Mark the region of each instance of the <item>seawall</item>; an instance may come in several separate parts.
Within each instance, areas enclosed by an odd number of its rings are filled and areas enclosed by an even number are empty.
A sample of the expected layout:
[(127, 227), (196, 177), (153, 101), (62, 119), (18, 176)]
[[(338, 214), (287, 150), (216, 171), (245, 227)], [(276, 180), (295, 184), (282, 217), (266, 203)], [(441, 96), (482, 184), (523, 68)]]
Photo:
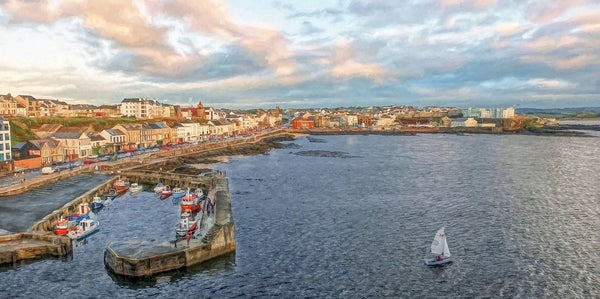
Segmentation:
[(191, 245), (185, 246), (185, 241), (179, 242), (178, 247), (153, 248), (147, 252), (160, 252), (153, 254), (143, 254), (135, 253), (127, 248), (127, 244), (109, 244), (105, 250), (104, 259), (105, 266), (111, 271), (116, 274), (128, 277), (146, 277), (168, 271), (192, 266), (226, 254), (234, 252), (236, 247), (234, 231), (235, 227), (232, 219), (230, 197), (227, 179), (217, 175), (212, 177), (214, 184), (209, 192), (215, 192), (215, 222), (203, 239), (192, 241)]
[(0, 265), (17, 265), (20, 261), (43, 258), (49, 256), (59, 257), (68, 255), (72, 253), (71, 241), (68, 237), (45, 234), (26, 232), (28, 233), (19, 233), (4, 235), (0, 236)]

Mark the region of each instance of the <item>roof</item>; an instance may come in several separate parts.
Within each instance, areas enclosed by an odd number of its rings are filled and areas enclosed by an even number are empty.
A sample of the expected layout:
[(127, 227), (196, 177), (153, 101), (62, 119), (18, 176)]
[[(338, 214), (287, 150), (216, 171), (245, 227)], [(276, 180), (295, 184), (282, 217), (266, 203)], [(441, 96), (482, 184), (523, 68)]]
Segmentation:
[(162, 122), (157, 122), (153, 123), (149, 123), (149, 126), (153, 129), (165, 129), (170, 128), (167, 125)]
[(116, 129), (109, 129), (105, 130), (105, 131), (112, 136), (115, 136), (124, 135), (126, 134), (121, 131)]
[(14, 149), (20, 149), (24, 147), (26, 143), (24, 142), (20, 142), (18, 143), (17, 143), (13, 146), (11, 147)]
[(30, 95), (18, 95), (21, 97), (28, 100), (36, 100), (36, 98)]
[(42, 148), (44, 144), (48, 144), (48, 147), (53, 148), (58, 146), (59, 142), (51, 139), (40, 139), (36, 140), (29, 140), (28, 142), (32, 144), (37, 148), (40, 149)]
[(54, 134), (53, 137), (57, 139), (80, 139), (78, 138), (82, 135), (79, 133), (66, 133), (58, 132)]

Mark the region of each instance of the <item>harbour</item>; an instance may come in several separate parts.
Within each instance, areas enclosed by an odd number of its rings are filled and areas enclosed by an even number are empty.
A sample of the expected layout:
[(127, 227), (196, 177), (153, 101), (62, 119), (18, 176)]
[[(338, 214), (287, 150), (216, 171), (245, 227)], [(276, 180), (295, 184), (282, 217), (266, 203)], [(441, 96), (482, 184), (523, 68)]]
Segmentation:
[[(337, 136), (299, 137), (264, 155), (238, 156), (210, 167), (226, 174), (230, 191), (231, 211), (235, 221), (235, 251), (196, 265), (160, 273), (150, 277), (129, 279), (106, 269), (104, 261), (108, 244), (123, 242), (140, 248), (170, 246), (181, 208), (149, 191), (120, 196), (98, 214), (102, 227), (99, 232), (79, 242), (74, 242), (72, 258), (44, 260), (0, 272), (2, 290), (6, 296), (36, 296), (42, 289), (63, 296), (87, 297), (72, 290), (79, 288), (103, 296), (122, 298), (137, 296), (169, 297), (182, 292), (197, 294), (201, 297), (270, 296), (394, 297), (453, 296), (594, 297), (599, 294), (597, 269), (592, 262), (597, 255), (593, 241), (598, 239), (597, 232), (586, 229), (596, 225), (598, 212), (593, 184), (599, 178), (587, 165), (597, 163), (597, 138), (585, 138), (506, 135), (476, 135), (465, 137), (449, 134), (418, 134), (414, 136)], [(430, 268), (422, 264), (435, 233), (444, 222), (454, 264), (441, 268)], [(300, 151), (346, 152), (348, 157), (295, 155)], [(561, 282), (577, 276), (579, 280), (567, 286)]]

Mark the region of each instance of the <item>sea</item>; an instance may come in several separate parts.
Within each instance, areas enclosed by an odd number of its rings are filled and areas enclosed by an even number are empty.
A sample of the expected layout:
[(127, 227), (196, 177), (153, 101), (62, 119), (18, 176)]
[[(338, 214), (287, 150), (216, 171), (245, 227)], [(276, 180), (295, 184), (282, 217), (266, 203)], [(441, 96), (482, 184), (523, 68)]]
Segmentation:
[[(301, 136), (266, 154), (230, 157), (227, 163), (212, 164), (213, 169), (225, 171), (229, 182), (237, 248), (235, 253), (185, 270), (170, 272), (147, 279), (133, 280), (113, 275), (103, 265), (104, 250), (111, 241), (125, 241), (165, 243), (173, 239), (179, 207), (148, 192), (119, 197), (96, 215), (101, 227), (99, 232), (75, 244), (72, 258), (38, 260), (0, 269), (0, 298), (39, 298), (50, 297), (89, 298), (253, 298), (257, 297), (308, 298), (599, 298), (600, 291), (600, 138), (476, 134), (459, 136), (454, 134), (418, 134), (414, 136), (341, 135), (337, 136)], [(436, 231), (444, 225), (453, 263), (442, 267), (427, 267), (424, 263)], [(42, 199), (61, 206), (65, 203), (59, 191)], [(24, 194), (20, 204), (41, 199), (32, 194)], [(12, 227), (28, 227), (33, 220), (23, 220)], [(69, 188), (89, 190), (74, 184)]]

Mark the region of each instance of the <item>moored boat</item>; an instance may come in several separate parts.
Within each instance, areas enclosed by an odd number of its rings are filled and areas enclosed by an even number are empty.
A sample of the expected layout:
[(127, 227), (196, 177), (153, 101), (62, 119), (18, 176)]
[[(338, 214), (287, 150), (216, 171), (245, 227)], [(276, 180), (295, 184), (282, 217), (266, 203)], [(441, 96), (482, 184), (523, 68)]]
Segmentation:
[(104, 203), (101, 197), (97, 196), (95, 197), (94, 197), (91, 203), (92, 209), (101, 209), (104, 205)]
[(172, 191), (169, 185), (165, 185), (162, 191), (161, 192), (161, 199), (164, 199), (172, 195)]
[(424, 261), (426, 265), (431, 266), (443, 266), (441, 265), (452, 263), (452, 259), (450, 257), (450, 253), (445, 234), (445, 227), (438, 230), (431, 245), (430, 253), (436, 256), (432, 258), (426, 258)]
[(194, 231), (198, 229), (198, 222), (192, 218), (186, 217), (182, 217), (176, 229), (176, 236), (179, 237), (184, 237), (188, 235), (193, 235)]
[(177, 199), (182, 198), (185, 194), (186, 196), (187, 190), (182, 189), (178, 187), (172, 189), (172, 193), (171, 195), (173, 199)]
[(164, 187), (163, 183), (159, 182), (154, 188), (154, 192), (157, 193), (161, 193), (164, 188)]
[(80, 221), (89, 218), (89, 214), (90, 210), (89, 206), (87, 204), (81, 203), (78, 207), (77, 213), (73, 214), (74, 215), (69, 216), (69, 220)]
[(106, 197), (106, 198), (111, 200), (117, 197), (118, 195), (118, 193), (116, 189), (112, 188), (112, 190), (111, 188), (105, 197)]
[(136, 194), (137, 193), (143, 189), (142, 186), (137, 183), (132, 183), (129, 188), (129, 190), (132, 194)]
[(69, 232), (67, 235), (69, 238), (79, 240), (83, 239), (99, 230), (99, 222), (95, 220), (89, 219), (85, 219), (81, 221), (80, 221), (75, 230)]
[(71, 221), (68, 219), (66, 219), (61, 216), (61, 219), (55, 222), (54, 229), (53, 229), (56, 235), (64, 235), (73, 230), (76, 228), (77, 222), (75, 221)]
[(113, 188), (118, 192), (124, 191), (128, 189), (130, 184), (129, 183), (128, 181), (120, 180), (121, 179), (114, 181)]
[(196, 212), (200, 207), (200, 200), (196, 193), (191, 193), (188, 188), (186, 195), (181, 198), (181, 210), (184, 211), (189, 210), (193, 212)]

